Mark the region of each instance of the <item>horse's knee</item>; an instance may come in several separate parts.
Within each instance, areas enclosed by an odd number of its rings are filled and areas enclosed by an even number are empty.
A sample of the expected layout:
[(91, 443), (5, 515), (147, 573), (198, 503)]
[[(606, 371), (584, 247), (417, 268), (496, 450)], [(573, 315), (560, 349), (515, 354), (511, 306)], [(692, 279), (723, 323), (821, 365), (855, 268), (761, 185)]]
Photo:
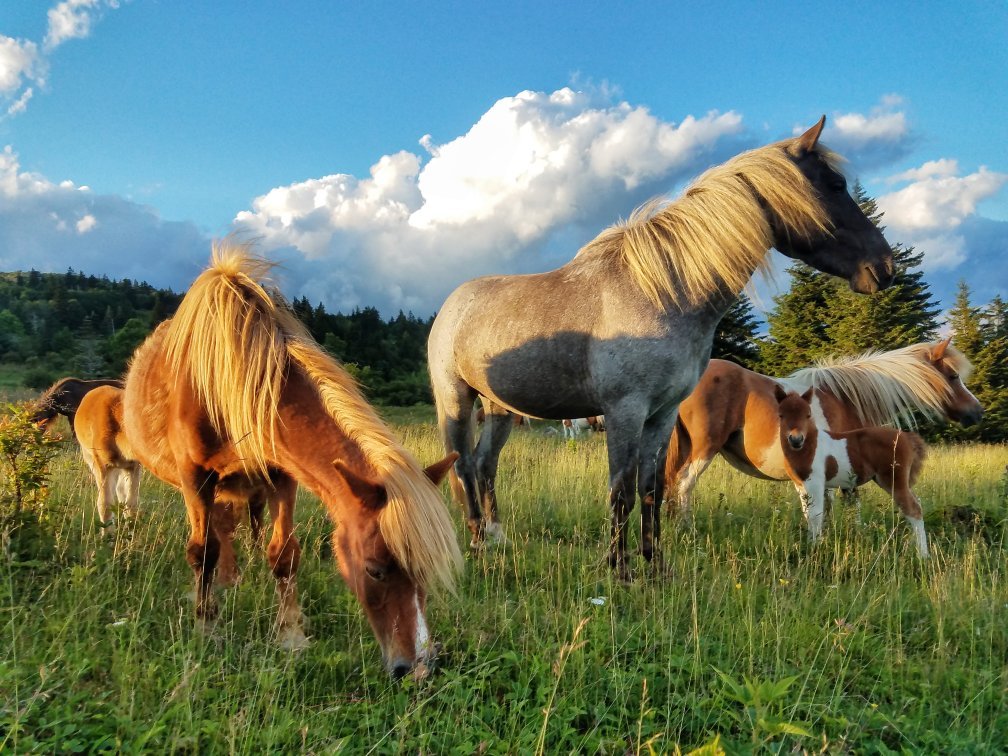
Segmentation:
[(297, 574), (301, 552), (298, 541), (292, 534), (279, 543), (272, 541), (267, 548), (267, 556), (270, 567), (274, 575), (279, 580), (288, 579)]

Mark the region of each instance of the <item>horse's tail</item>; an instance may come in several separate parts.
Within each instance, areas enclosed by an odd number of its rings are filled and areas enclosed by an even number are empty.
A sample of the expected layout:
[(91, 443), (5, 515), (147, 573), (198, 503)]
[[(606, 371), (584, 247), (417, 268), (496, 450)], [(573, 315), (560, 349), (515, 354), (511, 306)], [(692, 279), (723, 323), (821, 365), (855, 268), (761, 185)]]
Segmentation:
[(692, 449), (692, 441), (687, 428), (678, 415), (672, 432), (667, 452), (665, 468), (665, 501), (673, 501), (672, 496), (678, 498), (678, 486), (681, 473), (690, 456)]
[(163, 344), (168, 363), (174, 375), (187, 378), (216, 431), (238, 445), (247, 470), (255, 469), (265, 472), (274, 441), (278, 401), (288, 360), (286, 345), (291, 335), (306, 335), (303, 326), (287, 311), (277, 293), (268, 292), (261, 283), (273, 267), (271, 263), (250, 253), (249, 245), (227, 240), (213, 244), (211, 265), (193, 283), (167, 328)]

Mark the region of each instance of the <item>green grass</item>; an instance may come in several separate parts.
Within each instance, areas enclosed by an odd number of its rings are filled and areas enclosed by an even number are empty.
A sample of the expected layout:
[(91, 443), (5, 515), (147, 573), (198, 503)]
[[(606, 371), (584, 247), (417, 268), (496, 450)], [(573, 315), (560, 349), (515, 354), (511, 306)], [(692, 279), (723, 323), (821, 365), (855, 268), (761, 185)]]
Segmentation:
[[(314, 497), (301, 494), (298, 531), (304, 550), (298, 582), (314, 643), (294, 656), (275, 648), (270, 637), (275, 604), (271, 577), (244, 535), (239, 557), (246, 570), (239, 587), (224, 594), (219, 632), (208, 640), (196, 633), (192, 617), (190, 570), (184, 562), (185, 514), (178, 494), (145, 476), (139, 519), (107, 541), (94, 524), (94, 489), (72, 447), (57, 459), (46, 523), (55, 537), (53, 559), (25, 566), (0, 565), (0, 751), (90, 751), (471, 753), (687, 751), (715, 741), (730, 751), (927, 752), (994, 753), (1008, 751), (1008, 587), (1006, 576), (1007, 447), (934, 447), (917, 490), (926, 507), (933, 557), (923, 565), (916, 556), (909, 529), (877, 487), (864, 488), (863, 526), (837, 504), (822, 544), (808, 548), (796, 496), (790, 486), (754, 480), (716, 463), (698, 485), (693, 528), (665, 528), (666, 575), (625, 586), (612, 581), (603, 556), (608, 529), (604, 436), (568, 444), (540, 427), (514, 433), (502, 457), (499, 490), (508, 545), (468, 559), (458, 598), (434, 597), (428, 611), (433, 633), (447, 648), (440, 670), (425, 682), (391, 683), (382, 669), (378, 647), (354, 598), (343, 585), (332, 562), (326, 518)], [(426, 463), (442, 456), (428, 409), (389, 412), (406, 444)]]

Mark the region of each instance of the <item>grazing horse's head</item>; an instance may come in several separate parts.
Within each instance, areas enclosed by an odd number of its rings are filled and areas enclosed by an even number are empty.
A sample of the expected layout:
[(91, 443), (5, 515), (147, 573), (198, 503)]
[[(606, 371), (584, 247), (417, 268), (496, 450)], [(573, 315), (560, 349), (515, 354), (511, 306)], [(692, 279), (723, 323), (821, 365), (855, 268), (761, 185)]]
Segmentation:
[(947, 383), (948, 391), (944, 400), (943, 411), (948, 418), (966, 427), (979, 423), (984, 413), (984, 408), (964, 384), (972, 371), (972, 366), (963, 354), (950, 345), (951, 336), (930, 348), (925, 356), (935, 370), (943, 376)]
[[(360, 476), (338, 460), (334, 465), (345, 480), (349, 494), (356, 502), (356, 506), (346, 506), (341, 512), (341, 521), (333, 539), (341, 572), (346, 582), (358, 599), (381, 647), (384, 663), (389, 674), (398, 680), (414, 669), (425, 674), (434, 660), (435, 646), (431, 641), (426, 621), (426, 589), (395, 556), (382, 531), (380, 516), (388, 501), (385, 486)], [(424, 470), (428, 479), (437, 486), (459, 455), (453, 454)]]
[(780, 422), (780, 437), (782, 445), (786, 444), (785, 451), (789, 448), (796, 451), (803, 448), (807, 440), (816, 434), (816, 426), (812, 416), (811, 402), (815, 388), (810, 387), (801, 396), (794, 392), (787, 392), (778, 384), (775, 388), (775, 396), (778, 402), (778, 415)]
[(849, 192), (844, 175), (837, 170), (837, 158), (817, 144), (826, 120), (826, 116), (799, 137), (787, 144), (786, 150), (795, 164), (813, 187), (825, 216), (825, 227), (805, 234), (792, 234), (783, 220), (771, 214), (770, 221), (776, 249), (787, 256), (804, 261), (817, 269), (848, 280), (851, 289), (859, 293), (872, 293), (890, 286), (894, 276), (892, 250), (880, 231), (864, 213)]

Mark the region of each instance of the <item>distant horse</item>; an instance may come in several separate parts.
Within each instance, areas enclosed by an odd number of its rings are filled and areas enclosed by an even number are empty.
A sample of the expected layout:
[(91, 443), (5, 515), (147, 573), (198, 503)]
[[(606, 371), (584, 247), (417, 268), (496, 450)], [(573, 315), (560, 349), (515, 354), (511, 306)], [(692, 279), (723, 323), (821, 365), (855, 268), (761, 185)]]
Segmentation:
[(123, 381), (119, 379), (106, 379), (84, 380), (72, 377), (67, 377), (59, 380), (44, 392), (37, 401), (38, 408), (31, 417), (32, 421), (45, 428), (59, 413), (67, 418), (72, 433), (76, 435), (74, 424), (75, 415), (82, 400), (87, 393), (93, 389), (102, 386), (113, 386), (123, 388)]
[(453, 454), (425, 471), (394, 437), (363, 396), (351, 377), (313, 341), (278, 293), (268, 292), (260, 282), (272, 266), (249, 252), (248, 246), (227, 242), (215, 245), (211, 266), (197, 278), (174, 317), (160, 326), (135, 352), (127, 378), (124, 400), (125, 428), (135, 454), (149, 471), (182, 490), (191, 530), (186, 553), (196, 579), (196, 618), (207, 626), (218, 614), (211, 586), (221, 546), (209, 515), (216, 499), (262, 496), (269, 504), (274, 529), (266, 554), (276, 580), (280, 607), (277, 625), (282, 646), (297, 648), (307, 643), (295, 583), (301, 550), (294, 532), (295, 492), (299, 481), (319, 496), (338, 525), (333, 540), (342, 575), (361, 604), (380, 645), (387, 670), (396, 678), (430, 661), (433, 651), (425, 616), (427, 590), (440, 586), (452, 592), (461, 556), (452, 523), (436, 484), (455, 460)]
[[(97, 489), (97, 507), (99, 520), (108, 535), (114, 534), (116, 519), (108, 509), (113, 500), (124, 506), (124, 516), (133, 518), (139, 511), (139, 488), (142, 470), (123, 429), (123, 390), (111, 385), (96, 387), (85, 395), (75, 415), (75, 430), (82, 454), (94, 478)], [(221, 552), (216, 577), (218, 584), (231, 585), (237, 582), (237, 568), (233, 545), (234, 532), (238, 524), (236, 514), (241, 507), (247, 507), (254, 541), (258, 542), (265, 502), (262, 496), (235, 499), (234, 492), (224, 489), (216, 497), (211, 519), (221, 545)]]
[[(682, 403), (671, 437), (665, 471), (667, 488), (673, 493), (680, 515), (688, 514), (695, 482), (718, 453), (735, 468), (755, 477), (776, 480), (790, 479), (777, 442), (778, 415), (775, 391), (778, 386), (798, 391), (815, 386), (812, 403), (816, 424), (823, 431), (844, 432), (864, 426), (915, 426), (915, 411), (934, 419), (942, 417), (968, 425), (980, 422), (984, 409), (964, 384), (972, 370), (969, 360), (946, 340), (934, 343), (920, 343), (887, 352), (870, 352), (854, 357), (824, 361), (814, 367), (800, 370), (785, 378), (771, 378), (723, 360), (711, 360), (698, 385)], [(820, 530), (826, 502), (815, 492), (807, 505), (810, 538)], [(821, 468), (825, 463), (822, 453), (815, 463)]]
[[(705, 173), (673, 203), (648, 202), (625, 222), (605, 230), (562, 268), (541, 274), (485, 277), (467, 282), (450, 295), (436, 317), (428, 340), (428, 357), (440, 429), (446, 449), (461, 454), (454, 468), (453, 492), (464, 507), (474, 547), (500, 534), (495, 487), (498, 458), (511, 430), (509, 412), (556, 420), (604, 414), (608, 420), (607, 438), (612, 522), (609, 562), (622, 579), (630, 579), (626, 559), (626, 522), (639, 494), (642, 512), (642, 554), (651, 561), (661, 525), (654, 505), (662, 500), (664, 455), (679, 404), (697, 382), (708, 360), (717, 323), (758, 268), (765, 267), (770, 247), (848, 280), (856, 292), (871, 293), (890, 285), (893, 275), (892, 253), (887, 242), (850, 196), (836, 156), (818, 144), (824, 119), (800, 136), (747, 152)], [(477, 445), (469, 416), (477, 395), (487, 409), (487, 420)], [(576, 294), (587, 289), (598, 293), (589, 300)]]
[[(866, 427), (839, 433), (818, 429), (811, 404), (815, 388), (810, 388), (800, 395), (777, 386), (775, 390), (779, 419), (779, 444), (787, 472), (796, 487), (807, 492), (802, 498), (803, 502), (815, 497), (822, 499), (825, 488), (852, 488), (873, 480), (891, 496), (913, 529), (919, 556), (927, 558), (929, 551), (920, 502), (911, 489), (919, 476), (926, 454), (926, 446), (922, 438), (915, 433), (884, 427)], [(819, 535), (819, 529), (813, 531), (810, 517), (810, 531), (814, 541)], [(824, 467), (818, 464), (819, 459), (826, 461)]]
[(564, 435), (564, 438), (574, 439), (580, 436), (582, 432), (590, 429), (594, 432), (603, 432), (605, 429), (605, 423), (604, 416), (593, 416), (585, 418), (564, 419), (561, 421)]

